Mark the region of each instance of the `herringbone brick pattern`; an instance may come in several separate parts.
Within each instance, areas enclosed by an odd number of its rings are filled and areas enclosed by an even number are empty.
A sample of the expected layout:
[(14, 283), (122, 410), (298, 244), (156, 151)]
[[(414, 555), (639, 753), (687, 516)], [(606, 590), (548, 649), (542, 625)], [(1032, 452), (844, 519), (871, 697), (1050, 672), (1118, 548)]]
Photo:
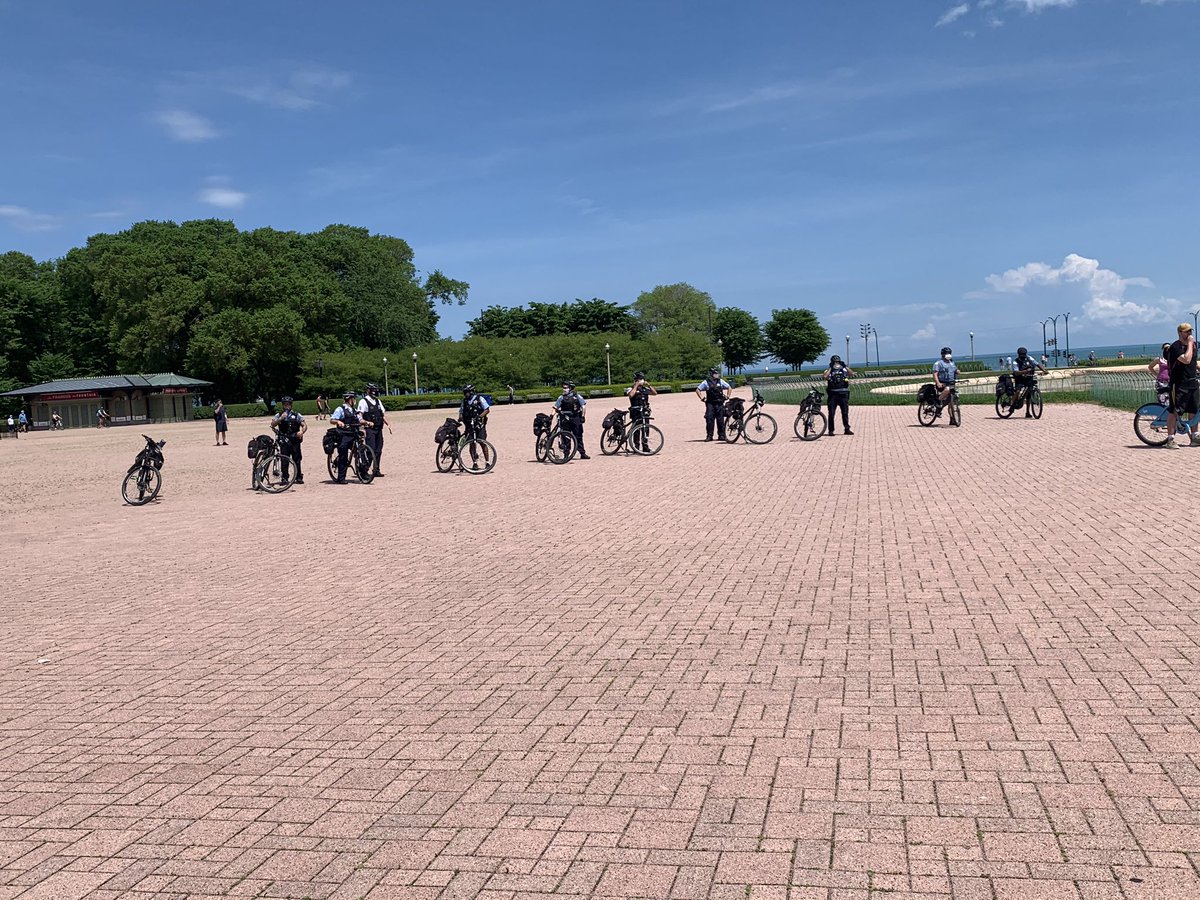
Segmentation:
[[(502, 459), (484, 478), (434, 472), (432, 435), (442, 412), (395, 414), (379, 483), (326, 485), (317, 431), (309, 434), (308, 484), (276, 497), (251, 493), (244, 444), (263, 424), (233, 420), (230, 448), (213, 448), (209, 423), (153, 428), (168, 439), (162, 500), (142, 509), (122, 506), (118, 482), (141, 442), (133, 429), (41, 434), (1, 443), (4, 591), (0, 606), (0, 898), (302, 897), (514, 900), (537, 897), (1047, 900), (1200, 898), (1200, 642), (1194, 488), (1200, 450), (1171, 453), (1138, 447), (1127, 415), (1088, 406), (1049, 406), (1042, 422), (1002, 421), (969, 406), (964, 429), (917, 427), (913, 408), (853, 409), (855, 434), (804, 444), (791, 437), (791, 409), (777, 408), (781, 436), (768, 446), (705, 444), (696, 398), (674, 395), (654, 406), (668, 444), (658, 458), (599, 457), (556, 468), (532, 462), (531, 406), (497, 408), (490, 428)], [(592, 401), (589, 445), (609, 403)]]

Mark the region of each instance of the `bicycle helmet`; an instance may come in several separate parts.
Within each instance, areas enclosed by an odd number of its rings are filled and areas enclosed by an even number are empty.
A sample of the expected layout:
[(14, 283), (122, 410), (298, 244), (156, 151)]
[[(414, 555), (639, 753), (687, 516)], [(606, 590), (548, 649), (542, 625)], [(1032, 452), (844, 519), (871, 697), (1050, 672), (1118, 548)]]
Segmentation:
[(1019, 347), (1017, 353), (1018, 358), (1023, 358), (1027, 356), (1028, 352), (1027, 348), (1023, 347)]
[(357, 397), (357, 393), (353, 390), (349, 390), (343, 393), (343, 399), (346, 400), (352, 399)]
[(473, 384), (466, 384), (463, 389), (463, 393), (465, 397), (472, 397), (475, 393), (475, 388)]
[(941, 348), (940, 354), (944, 357), (952, 355), (952, 350), (949, 346)]
[(373, 393), (378, 393), (379, 389), (378, 385), (373, 383), (369, 383), (366, 387), (366, 391)]
[(836, 355), (831, 356), (830, 361), (831, 364), (840, 364), (843, 362), (840, 355)]
[(712, 367), (709, 371), (709, 376), (720, 376), (720, 369), (716, 367)]
[(282, 397), (280, 402), (283, 404), (290, 404), (294, 402), (293, 397), (289, 396)]
[(563, 384), (564, 389), (574, 390), (575, 386), (574, 382), (568, 381), (564, 381)]
[(634, 373), (634, 381), (644, 380), (646, 376), (644, 372), (639, 371)]

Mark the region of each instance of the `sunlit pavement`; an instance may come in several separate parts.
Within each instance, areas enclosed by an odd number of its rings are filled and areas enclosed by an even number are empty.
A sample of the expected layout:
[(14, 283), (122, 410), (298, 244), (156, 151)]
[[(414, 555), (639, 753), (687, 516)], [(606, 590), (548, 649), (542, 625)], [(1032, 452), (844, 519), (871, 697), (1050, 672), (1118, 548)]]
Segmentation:
[(3, 589), (0, 624), (0, 898), (278, 897), (347, 898), (943, 898), (1125, 900), (1200, 897), (1200, 611), (1194, 499), (1200, 449), (1174, 453), (1138, 446), (1127, 414), (1089, 406), (1047, 406), (1042, 421), (996, 420), (988, 407), (968, 405), (963, 429), (917, 427), (914, 407), (852, 409), (854, 435), (796, 441), (789, 408), (776, 408), (781, 434), (767, 447), (703, 443), (702, 403), (688, 394), (655, 400), (667, 447), (654, 459), (599, 456), (599, 422), (615, 402), (592, 400), (586, 434), (593, 459), (556, 467), (533, 462), (532, 404), (497, 408), (490, 428), (501, 462), (488, 477), (436, 473), (432, 435), (444, 411), (395, 414), (378, 483), (328, 485), (316, 422), (307, 442), (306, 484), (278, 497), (252, 493), (245, 443), (264, 423), (233, 419), (229, 447), (214, 447), (210, 422), (151, 428), (167, 441), (162, 498), (142, 509), (121, 505), (119, 482), (141, 443), (137, 429), (72, 431), (0, 441)]

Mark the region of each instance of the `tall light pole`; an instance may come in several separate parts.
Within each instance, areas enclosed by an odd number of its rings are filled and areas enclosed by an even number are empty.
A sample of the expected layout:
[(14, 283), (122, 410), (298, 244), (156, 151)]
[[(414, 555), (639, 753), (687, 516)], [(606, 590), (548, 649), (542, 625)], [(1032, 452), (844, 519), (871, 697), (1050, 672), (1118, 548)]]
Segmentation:
[(865, 358), (864, 365), (869, 367), (869, 336), (871, 332), (871, 327), (870, 323), (860, 324), (860, 334), (864, 342), (864, 354)]
[(383, 364), (384, 376), (384, 389), (385, 395), (389, 395), (388, 386), (388, 360), (386, 356), (382, 360)]
[(876, 361), (877, 367), (881, 365), (878, 343), (878, 334), (877, 330), (872, 327), (871, 330), (874, 336), (876, 353)]
[(1069, 328), (1069, 312), (1067, 312), (1062, 314), (1064, 318), (1064, 325), (1066, 346), (1066, 350), (1068, 361), (1068, 365), (1070, 365), (1070, 359)]
[(1062, 355), (1059, 350), (1057, 340), (1057, 320), (1062, 317), (1062, 314), (1048, 317), (1047, 321), (1052, 322), (1053, 336), (1050, 342), (1054, 348), (1054, 358), (1056, 367)]
[(846, 366), (850, 366), (850, 359), (849, 355), (850, 351), (850, 334), (845, 335), (846, 355), (845, 362)]
[(606, 342), (605, 346), (606, 358), (606, 365), (608, 381), (608, 385), (611, 386), (612, 382), (611, 377), (611, 356), (610, 352), (611, 348), (609, 343)]
[(1043, 357), (1047, 357), (1047, 343), (1046, 326), (1050, 319), (1045, 319), (1040, 322), (1043, 330)]
[(316, 362), (316, 366), (318, 371), (319, 378), (323, 378), (324, 361), (320, 356)]
[(412, 359), (414, 374), (414, 393), (419, 394), (419, 386), (417, 362), (418, 356), (416, 352), (413, 352)]
[(969, 332), (971, 361), (975, 361), (974, 340), (974, 336), (973, 332)]
[(1199, 308), (1191, 313), (1193, 317), (1194, 325), (1194, 334), (1196, 331), (1200, 331), (1200, 308)]
[(724, 366), (723, 343), (719, 337), (716, 342), (719, 351), (720, 357), (720, 364), (721, 374), (723, 378), (724, 372)]

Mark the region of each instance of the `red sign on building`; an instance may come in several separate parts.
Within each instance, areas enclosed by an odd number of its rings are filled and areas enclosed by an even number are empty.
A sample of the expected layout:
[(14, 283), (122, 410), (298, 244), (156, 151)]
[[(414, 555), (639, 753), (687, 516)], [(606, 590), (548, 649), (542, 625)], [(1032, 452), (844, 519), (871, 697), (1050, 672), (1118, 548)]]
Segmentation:
[(98, 398), (101, 395), (96, 391), (81, 391), (77, 392), (67, 392), (42, 395), (36, 399), (49, 402), (69, 400), (88, 399)]

